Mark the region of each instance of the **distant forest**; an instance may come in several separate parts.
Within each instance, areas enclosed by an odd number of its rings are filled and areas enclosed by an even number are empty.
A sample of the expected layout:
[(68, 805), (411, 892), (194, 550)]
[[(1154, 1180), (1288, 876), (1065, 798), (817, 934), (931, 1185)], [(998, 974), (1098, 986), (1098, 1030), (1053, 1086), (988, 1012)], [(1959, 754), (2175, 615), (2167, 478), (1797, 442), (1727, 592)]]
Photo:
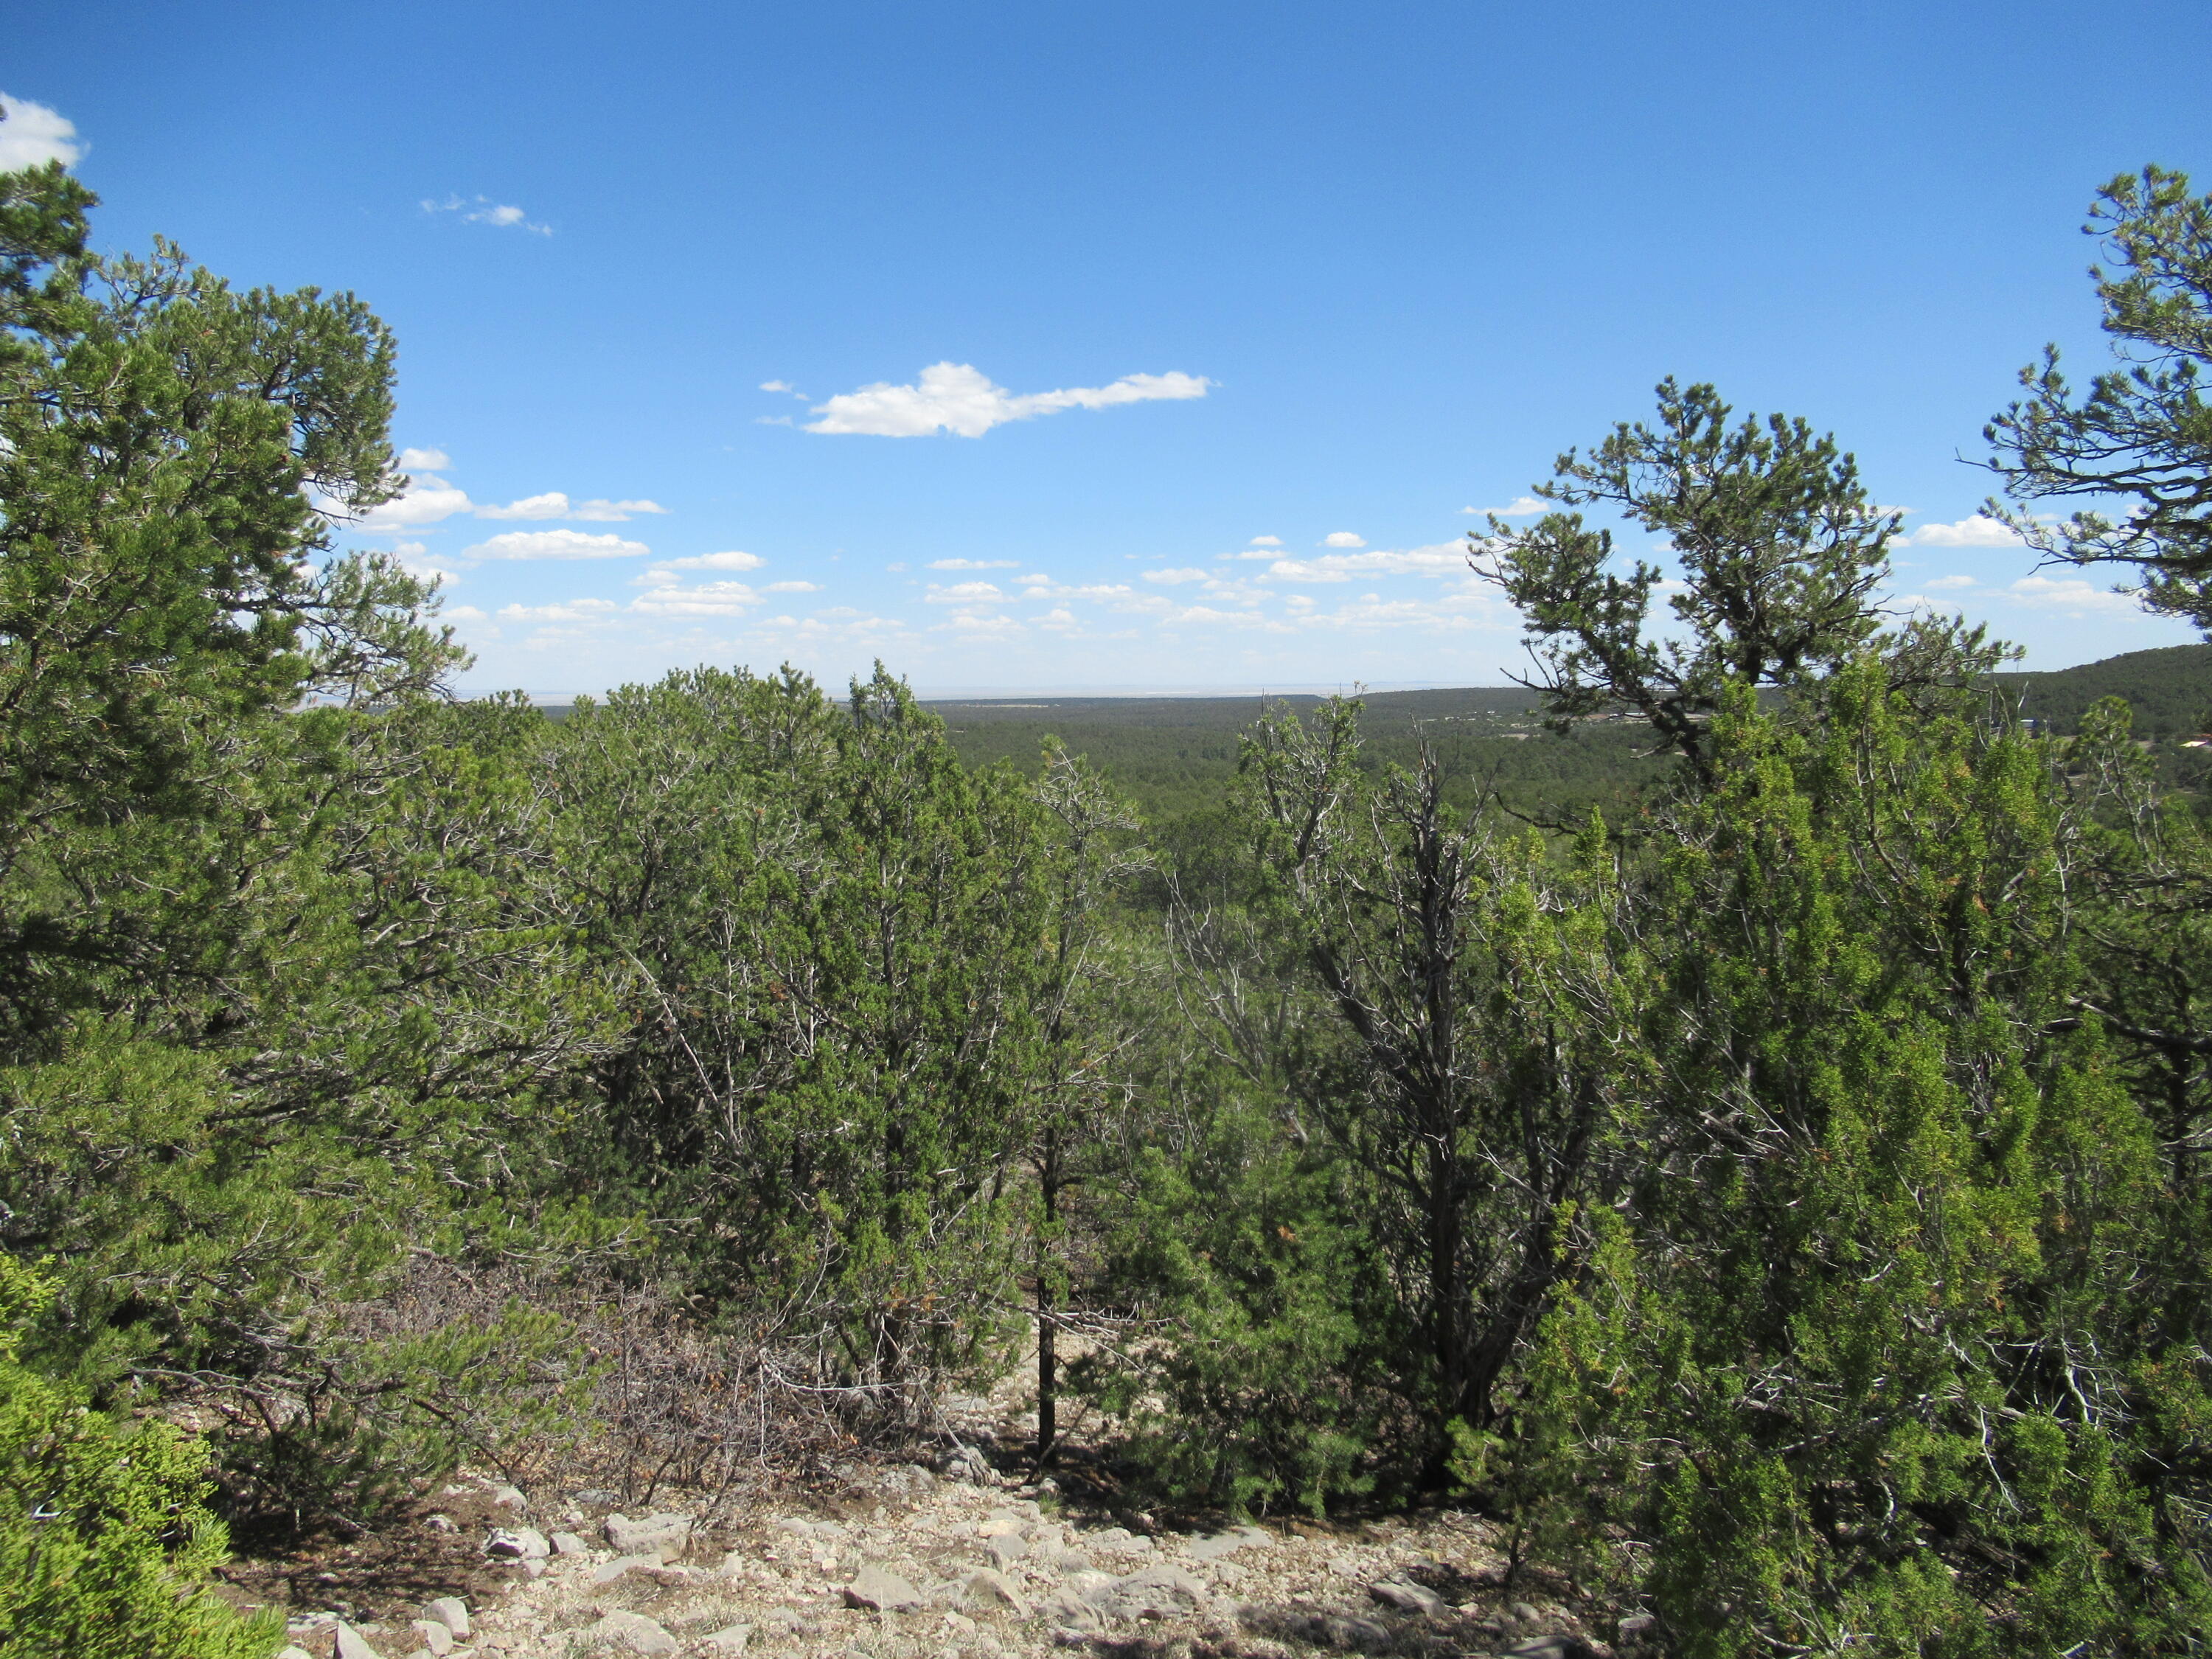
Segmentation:
[[(1424, 741), (1434, 752), (1457, 804), (1489, 792), (1509, 808), (1541, 817), (1574, 818), (1668, 772), (1644, 724), (1618, 719), (1586, 721), (1563, 733), (1547, 729), (1541, 692), (1518, 685), (1374, 693), (1363, 697), (1364, 764), (1414, 766)], [(1005, 760), (1033, 773), (1050, 738), (1085, 757), (1156, 821), (1217, 805), (1237, 769), (1242, 736), (1272, 709), (1285, 708), (1309, 718), (1325, 699), (1304, 694), (1278, 696), (1163, 697), (1044, 696), (928, 701), (923, 705), (945, 720), (956, 750), (970, 768)], [(2160, 739), (2163, 749), (2212, 725), (2212, 644), (2138, 651), (2060, 671), (1991, 674), (1993, 695), (2011, 699), (2019, 716), (2069, 737), (2099, 699), (2119, 696), (2131, 706), (2137, 738)]]

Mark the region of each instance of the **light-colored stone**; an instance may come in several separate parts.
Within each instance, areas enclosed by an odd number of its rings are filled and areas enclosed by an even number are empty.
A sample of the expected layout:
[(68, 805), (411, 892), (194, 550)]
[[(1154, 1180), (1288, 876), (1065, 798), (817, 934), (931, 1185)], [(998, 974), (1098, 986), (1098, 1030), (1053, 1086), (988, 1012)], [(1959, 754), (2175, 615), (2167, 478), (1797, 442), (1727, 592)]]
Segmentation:
[(786, 1516), (775, 1518), (769, 1522), (770, 1529), (780, 1534), (797, 1537), (811, 1536), (814, 1530), (812, 1524), (803, 1518)]
[(1185, 1543), (1182, 1553), (1189, 1558), (1200, 1560), (1214, 1559), (1228, 1555), (1244, 1547), (1245, 1540), (1237, 1534), (1225, 1532), (1211, 1535), (1190, 1537)]
[(677, 1640), (655, 1620), (631, 1611), (617, 1609), (604, 1613), (599, 1621), (586, 1631), (587, 1638), (602, 1645), (642, 1655), (672, 1655), (680, 1650)]
[(977, 1535), (985, 1538), (1017, 1535), (1021, 1533), (1024, 1524), (1023, 1518), (1001, 1510), (978, 1524), (976, 1530)]
[(1407, 1580), (1384, 1580), (1370, 1586), (1370, 1593), (1374, 1598), (1403, 1612), (1433, 1617), (1449, 1613), (1449, 1605), (1442, 1597), (1425, 1587)]
[(494, 1528), (483, 1546), (484, 1554), (497, 1559), (543, 1561), (550, 1555), (550, 1545), (542, 1534), (527, 1527), (511, 1529)]
[(863, 1564), (850, 1583), (842, 1591), (848, 1606), (870, 1611), (908, 1611), (921, 1607), (926, 1598), (908, 1580), (871, 1564)]
[(1017, 1618), (1028, 1619), (1030, 1609), (1027, 1600), (1001, 1572), (988, 1569), (977, 1569), (965, 1575), (955, 1605), (969, 1612), (1012, 1611)]
[(1030, 1553), (1028, 1542), (1018, 1534), (1010, 1534), (992, 1536), (984, 1540), (984, 1547), (994, 1567), (1001, 1573)]
[(603, 1585), (613, 1583), (640, 1569), (661, 1567), (658, 1555), (624, 1555), (600, 1565), (592, 1571), (592, 1581), (594, 1585)]
[(527, 1498), (519, 1488), (510, 1485), (499, 1487), (489, 1499), (490, 1507), (507, 1510), (518, 1516), (526, 1512), (529, 1507)]
[(446, 1596), (434, 1599), (423, 1605), (422, 1617), (443, 1623), (455, 1638), (466, 1638), (471, 1634), (471, 1621), (465, 1602), (459, 1597)]
[(288, 1645), (277, 1652), (274, 1659), (313, 1659), (313, 1656), (305, 1650), (295, 1645)]
[(1173, 1617), (1197, 1610), (1206, 1600), (1206, 1587), (1181, 1569), (1164, 1564), (1139, 1571), (1093, 1590), (1086, 1598), (1109, 1620), (1128, 1620), (1144, 1617)]
[(336, 1659), (382, 1659), (380, 1656), (367, 1638), (349, 1624), (340, 1622), (336, 1626)]
[(560, 1531), (552, 1534), (550, 1540), (553, 1554), (562, 1557), (580, 1557), (589, 1554), (590, 1547), (586, 1540), (574, 1532)]
[(676, 1560), (688, 1549), (691, 1527), (690, 1516), (673, 1513), (658, 1513), (634, 1522), (618, 1513), (608, 1516), (604, 1524), (604, 1534), (609, 1546), (619, 1555), (653, 1554), (664, 1562)]
[(1085, 1546), (1102, 1549), (1127, 1542), (1133, 1536), (1127, 1528), (1115, 1526), (1083, 1535), (1081, 1541)]
[(454, 1638), (452, 1632), (440, 1620), (423, 1619), (410, 1621), (410, 1627), (420, 1639), (420, 1644), (438, 1659), (443, 1659), (453, 1649)]
[(1079, 1635), (1088, 1635), (1104, 1630), (1105, 1617), (1099, 1608), (1073, 1592), (1062, 1591), (1040, 1603), (1037, 1612), (1057, 1632), (1066, 1632)]
[(750, 1638), (753, 1626), (746, 1624), (733, 1624), (702, 1638), (702, 1644), (710, 1653), (720, 1656), (738, 1656), (744, 1652)]

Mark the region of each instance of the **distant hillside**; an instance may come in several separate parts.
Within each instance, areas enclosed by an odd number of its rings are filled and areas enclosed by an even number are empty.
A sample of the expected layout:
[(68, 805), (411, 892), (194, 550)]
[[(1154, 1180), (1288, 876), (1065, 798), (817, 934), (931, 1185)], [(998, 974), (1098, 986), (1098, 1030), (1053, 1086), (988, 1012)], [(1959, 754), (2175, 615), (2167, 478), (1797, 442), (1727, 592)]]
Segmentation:
[(2021, 697), (2021, 715), (2048, 722), (2058, 732), (2072, 732), (2087, 709), (2103, 697), (2117, 696), (2128, 700), (2135, 713), (2136, 732), (2142, 736), (2173, 737), (2212, 728), (2212, 643), (2136, 651), (2062, 671), (2008, 673), (1994, 677)]
[[(1098, 697), (1049, 696), (932, 701), (928, 706), (945, 719), (962, 757), (971, 766), (1006, 758), (1028, 770), (1048, 733), (1089, 757), (1151, 813), (1172, 815), (1213, 805), (1236, 770), (1239, 735), (1272, 703), (1306, 714), (1323, 700), (1304, 694), (1278, 696)], [(1536, 692), (1510, 686), (1368, 694), (1363, 726), (1370, 761), (1411, 762), (1417, 722), (1442, 749), (1457, 793), (1468, 797), (1481, 780), (1517, 807), (1548, 816), (1579, 813), (1594, 802), (1610, 808), (1662, 768), (1643, 754), (1650, 732), (1640, 726), (1601, 722), (1561, 738), (1541, 730)], [(2108, 695), (2125, 697), (2135, 708), (2139, 734), (2170, 738), (2212, 727), (2212, 644), (2131, 653), (2068, 670), (1994, 676), (2019, 702), (2021, 713), (2069, 732), (2091, 705)]]

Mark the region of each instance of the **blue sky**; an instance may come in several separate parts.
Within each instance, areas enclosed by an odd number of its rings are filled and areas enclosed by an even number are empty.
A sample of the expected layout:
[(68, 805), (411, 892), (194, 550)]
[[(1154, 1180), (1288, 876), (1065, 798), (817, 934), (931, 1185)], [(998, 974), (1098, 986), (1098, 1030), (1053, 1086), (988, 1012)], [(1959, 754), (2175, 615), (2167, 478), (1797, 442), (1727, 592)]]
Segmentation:
[(2007, 4), (153, 4), (76, 0), (14, 18), (0, 61), (11, 143), (74, 147), (105, 246), (141, 246), (158, 230), (238, 283), (354, 289), (395, 327), (402, 351), (397, 441), (415, 452), (416, 495), (349, 540), (451, 573), (447, 603), (479, 660), (469, 684), (586, 691), (696, 663), (794, 664), (836, 681), (878, 656), (927, 690), (1497, 683), (1522, 660), (1516, 620), (1458, 557), (1468, 508), (1512, 506), (1562, 451), (1647, 412), (1662, 375), (1714, 381), (1739, 409), (1801, 413), (1854, 449), (1880, 499), (1912, 509), (1896, 596), (1960, 605), (2049, 668), (2196, 635), (1986, 537), (1979, 430), (2047, 339), (2085, 374), (2105, 362), (2079, 224), (2096, 184), (2152, 160), (2212, 182), (2212, 10), (2199, 0)]

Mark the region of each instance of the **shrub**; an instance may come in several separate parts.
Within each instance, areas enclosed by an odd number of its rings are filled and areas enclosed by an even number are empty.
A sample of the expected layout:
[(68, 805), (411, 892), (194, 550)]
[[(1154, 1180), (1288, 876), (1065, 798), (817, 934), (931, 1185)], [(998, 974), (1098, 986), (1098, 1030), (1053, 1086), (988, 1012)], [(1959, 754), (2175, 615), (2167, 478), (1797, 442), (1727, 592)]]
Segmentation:
[(132, 1424), (87, 1408), (74, 1390), (31, 1371), (16, 1359), (20, 1333), (52, 1292), (48, 1284), (22, 1265), (0, 1255), (0, 1648), (15, 1659), (266, 1659), (282, 1640), (282, 1626), (274, 1613), (249, 1621), (207, 1593), (202, 1577), (227, 1552), (226, 1531), (201, 1503), (210, 1486), (203, 1452), (194, 1441), (165, 1424)]

